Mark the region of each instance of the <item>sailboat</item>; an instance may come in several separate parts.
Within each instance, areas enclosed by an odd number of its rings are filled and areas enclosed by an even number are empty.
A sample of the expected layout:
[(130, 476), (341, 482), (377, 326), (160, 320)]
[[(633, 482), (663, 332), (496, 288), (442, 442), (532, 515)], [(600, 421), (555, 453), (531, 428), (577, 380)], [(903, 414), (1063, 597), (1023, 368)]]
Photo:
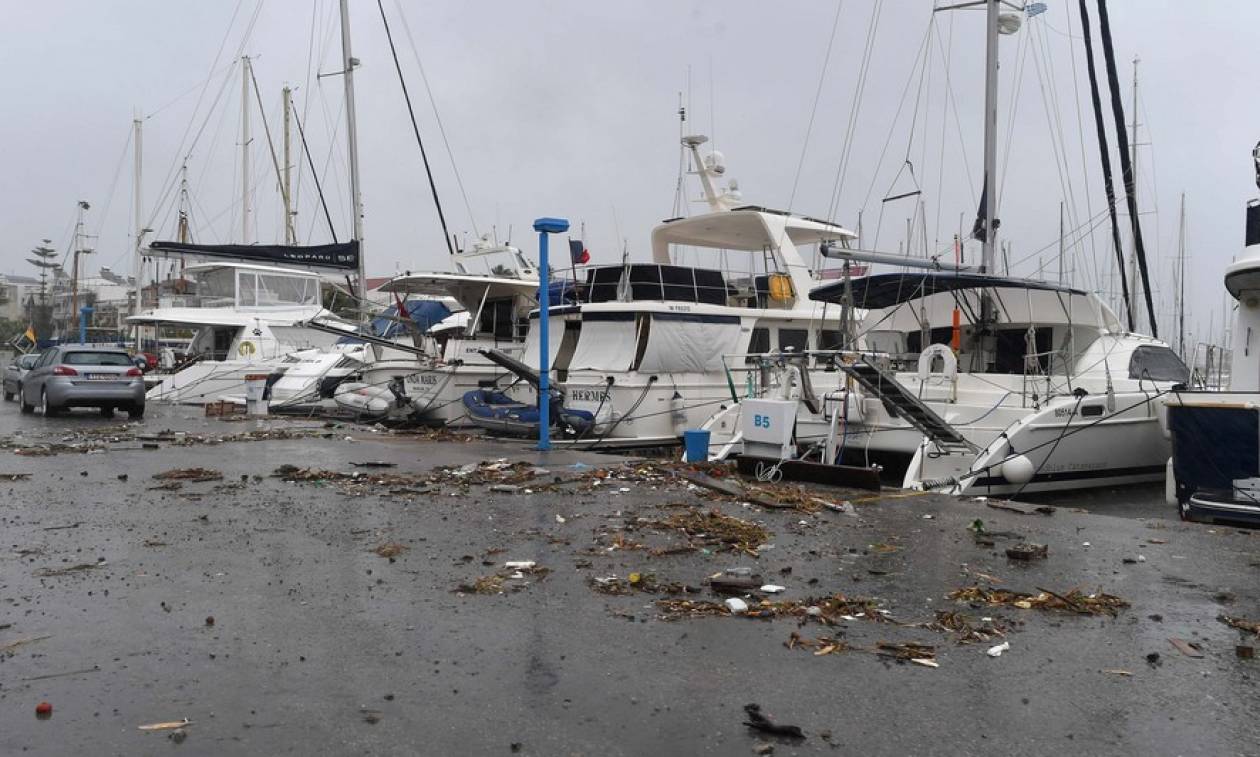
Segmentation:
[[(1057, 283), (993, 276), (997, 229), (991, 178), (996, 175), (996, 77), (999, 2), (982, 0), (988, 11), (985, 141), (985, 189), (977, 225), (985, 248), (980, 269), (901, 259), (897, 264), (921, 270), (873, 275), (824, 285), (809, 293), (812, 300), (839, 306), (847, 350), (812, 357), (831, 365), (830, 381), (814, 373), (811, 387), (792, 389), (793, 377), (804, 375), (782, 355), (753, 398), (718, 413), (707, 422), (719, 457), (738, 453), (766, 455), (768, 465), (813, 454), (825, 465), (847, 459), (905, 468), (902, 487), (941, 490), (959, 494), (1012, 494), (1160, 480), (1168, 446), (1158, 426), (1164, 397), (1189, 379), (1189, 371), (1169, 346), (1153, 337), (1132, 333), (1096, 294)], [(823, 252), (849, 260), (888, 264), (887, 258), (829, 245)], [(1017, 18), (1004, 27), (1018, 29)]]
[[(305, 393), (327, 375), (343, 376), (362, 362), (363, 345), (330, 349), (355, 326), (338, 318), (322, 306), (321, 276), (315, 269), (357, 272), (356, 297), (362, 320), (367, 306), (363, 251), (363, 230), (353, 78), (357, 60), (351, 54), (347, 0), (340, 2), (353, 233), (349, 241), (301, 246), (292, 243), (291, 215), (288, 211), (288, 189), (282, 188), (286, 209), (286, 245), (196, 244), (186, 241), (155, 241), (141, 250), (142, 229), (137, 229), (137, 271), (143, 258), (160, 257), (212, 261), (186, 266), (169, 299), (126, 319), (134, 327), (172, 327), (195, 332), (186, 356), (165, 375), (154, 376), (147, 395), (150, 400), (183, 403), (205, 403), (242, 390), (246, 374), (269, 374), (273, 399), (282, 400)], [(242, 58), (242, 235), (249, 238), (248, 86), (253, 79), (248, 58)], [(276, 390), (277, 379), (287, 372), (291, 380)], [(326, 325), (324, 331), (307, 326), (314, 319)]]

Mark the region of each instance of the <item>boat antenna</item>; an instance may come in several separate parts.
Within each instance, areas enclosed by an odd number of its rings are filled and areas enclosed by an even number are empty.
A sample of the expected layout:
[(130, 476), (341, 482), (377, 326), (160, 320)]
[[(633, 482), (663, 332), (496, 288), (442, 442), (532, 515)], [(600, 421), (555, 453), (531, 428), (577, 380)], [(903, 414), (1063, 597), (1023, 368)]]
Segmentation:
[(377, 0), (378, 7), (409, 115), (415, 138), (419, 147), (424, 167), (439, 219), (447, 249), (449, 255), (455, 255), (455, 250), (446, 221), (426, 150), (423, 143), (407, 86), (400, 64), (387, 17), (383, 7), (382, 0)]

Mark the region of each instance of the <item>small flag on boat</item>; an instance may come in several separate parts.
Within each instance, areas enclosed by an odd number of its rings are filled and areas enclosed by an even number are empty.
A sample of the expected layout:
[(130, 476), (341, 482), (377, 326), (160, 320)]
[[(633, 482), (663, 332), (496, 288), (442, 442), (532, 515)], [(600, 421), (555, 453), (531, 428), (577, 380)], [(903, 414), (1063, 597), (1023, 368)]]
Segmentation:
[(569, 242), (571, 260), (573, 264), (586, 264), (590, 259), (589, 252), (585, 249), (584, 244), (581, 240), (571, 240)]

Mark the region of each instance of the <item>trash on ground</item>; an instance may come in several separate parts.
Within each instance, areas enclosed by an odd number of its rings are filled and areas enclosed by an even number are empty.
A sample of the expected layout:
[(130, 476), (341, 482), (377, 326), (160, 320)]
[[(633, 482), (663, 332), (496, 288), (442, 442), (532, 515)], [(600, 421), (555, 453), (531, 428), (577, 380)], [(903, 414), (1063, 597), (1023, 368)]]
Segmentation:
[(375, 547), (372, 551), (378, 556), (384, 558), (393, 558), (399, 555), (408, 549), (405, 545), (395, 542), (385, 542)]
[(760, 705), (755, 703), (746, 704), (744, 709), (748, 719), (743, 724), (756, 731), (780, 737), (795, 739), (802, 739), (806, 737), (799, 726), (776, 723), (762, 713)]
[(1230, 616), (1221, 614), (1217, 619), (1221, 622), (1237, 630), (1247, 632), (1260, 637), (1260, 621), (1251, 620), (1239, 617)]
[(187, 718), (175, 721), (167, 721), (148, 724), (138, 726), (138, 730), (145, 731), (156, 731), (177, 729), (185, 727), (193, 723)]
[(986, 589), (976, 585), (952, 591), (947, 597), (958, 601), (977, 602), (992, 605), (1002, 605), (1025, 609), (1070, 611), (1089, 615), (1116, 615), (1119, 610), (1129, 607), (1129, 603), (1119, 597), (1101, 592), (1086, 595), (1076, 588), (1064, 594), (1038, 589), (1041, 593), (1034, 595), (998, 589)]
[(725, 606), (731, 613), (740, 614), (748, 611), (749, 605), (742, 599), (735, 597), (730, 597), (723, 601)]
[(155, 474), (152, 478), (165, 481), (176, 481), (199, 482), (222, 480), (223, 476), (221, 472), (206, 468), (194, 467), (190, 468), (174, 469)]
[(1012, 547), (1008, 547), (1005, 551), (1008, 558), (1017, 560), (1030, 561), (1036, 559), (1046, 559), (1048, 555), (1048, 547), (1045, 545), (1022, 542)]
[(479, 577), (471, 583), (461, 583), (456, 587), (455, 592), (465, 594), (493, 595), (519, 591), (524, 589), (533, 583), (527, 579), (542, 580), (551, 572), (549, 568), (538, 566), (532, 561), (511, 561), (506, 563), (504, 569), (490, 575)]
[(1197, 644), (1175, 637), (1170, 637), (1168, 640), (1173, 646), (1185, 656), (1196, 659), (1204, 657), (1202, 650)]
[(1004, 652), (1009, 651), (1011, 647), (1009, 642), (1004, 642), (989, 648), (986, 653), (989, 657), (996, 658), (1000, 657)]

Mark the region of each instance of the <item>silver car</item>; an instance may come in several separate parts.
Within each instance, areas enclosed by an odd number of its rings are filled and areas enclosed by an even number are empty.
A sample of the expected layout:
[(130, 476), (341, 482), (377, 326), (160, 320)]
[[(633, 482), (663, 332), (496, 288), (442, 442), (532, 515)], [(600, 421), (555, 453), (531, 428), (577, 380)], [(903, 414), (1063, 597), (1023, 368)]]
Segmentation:
[(10, 362), (4, 370), (2, 383), (3, 391), (3, 397), (5, 401), (12, 401), (17, 393), (21, 392), (22, 379), (41, 355), (36, 352), (19, 356)]
[(19, 399), (23, 413), (32, 413), (37, 403), (47, 418), (71, 407), (97, 407), (106, 416), (111, 415), (115, 408), (126, 410), (131, 418), (142, 418), (145, 407), (145, 388), (141, 370), (135, 366), (126, 350), (115, 347), (69, 344), (46, 349), (22, 380)]

